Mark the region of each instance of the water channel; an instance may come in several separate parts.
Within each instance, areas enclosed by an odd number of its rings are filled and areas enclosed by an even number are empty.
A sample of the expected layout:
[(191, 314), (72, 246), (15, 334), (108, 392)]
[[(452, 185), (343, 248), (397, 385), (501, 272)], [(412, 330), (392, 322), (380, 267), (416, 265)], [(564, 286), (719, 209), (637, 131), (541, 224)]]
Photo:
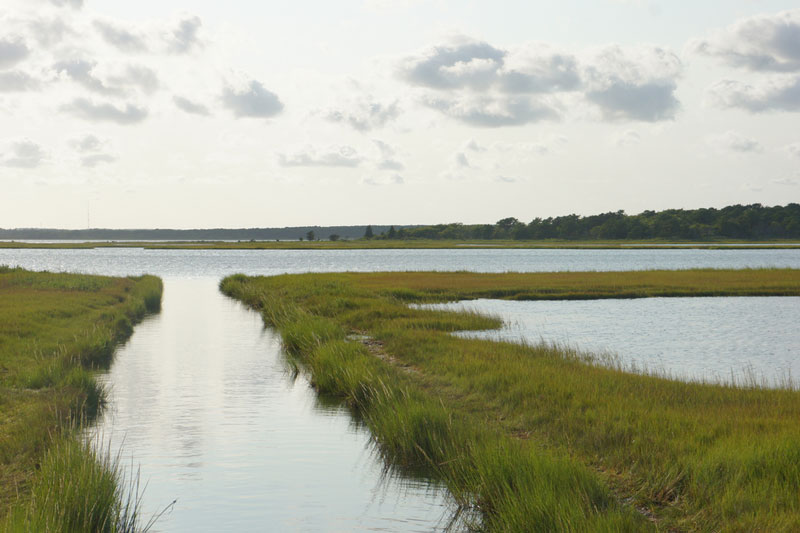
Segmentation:
[(101, 248), (77, 250), (0, 249), (0, 263), (37, 270), (68, 271), (116, 275), (157, 274), (166, 281), (162, 312), (139, 324), (129, 342), (120, 348), (105, 381), (110, 391), (111, 404), (97, 427), (104, 436), (124, 445), (124, 456), (141, 467), (142, 480), (147, 483), (144, 506), (151, 513), (178, 499), (173, 511), (157, 523), (158, 531), (432, 531), (446, 527), (453, 506), (445, 489), (435, 483), (389, 471), (373, 451), (368, 433), (341, 407), (320, 402), (303, 377), (295, 379), (286, 370), (278, 339), (271, 330), (263, 328), (260, 316), (217, 292), (218, 279), (232, 273), (272, 275), (286, 272), (410, 270), (533, 271), (777, 267), (800, 268), (800, 250), (342, 250), (335, 251), (231, 250), (158, 250)]

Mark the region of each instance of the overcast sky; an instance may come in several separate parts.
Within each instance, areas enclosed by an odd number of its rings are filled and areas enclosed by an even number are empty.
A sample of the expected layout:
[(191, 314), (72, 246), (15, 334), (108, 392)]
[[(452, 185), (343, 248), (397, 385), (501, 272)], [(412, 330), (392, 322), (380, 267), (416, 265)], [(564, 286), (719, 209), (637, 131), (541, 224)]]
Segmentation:
[(486, 223), (510, 216), (523, 220), (574, 213), (586, 215), (622, 209), (632, 214), (648, 209), (716, 207), (737, 203), (783, 204), (800, 201), (800, 11), (795, 0), (705, 0), (701, 2), (646, 0), (523, 1), (361, 0), (272, 2), (191, 0), (0, 0), (0, 227), (125, 228), (251, 227), (352, 224)]

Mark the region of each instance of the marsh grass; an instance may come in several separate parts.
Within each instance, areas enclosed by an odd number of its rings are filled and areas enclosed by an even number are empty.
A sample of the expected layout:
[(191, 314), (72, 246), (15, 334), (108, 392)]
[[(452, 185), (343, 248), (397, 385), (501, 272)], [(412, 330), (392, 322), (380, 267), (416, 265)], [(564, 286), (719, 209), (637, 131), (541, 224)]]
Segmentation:
[[(92, 421), (104, 405), (105, 395), (93, 372), (110, 364), (115, 347), (132, 333), (132, 325), (159, 308), (162, 289), (161, 279), (150, 276), (123, 278), (26, 271), (18, 268), (0, 267), (0, 525), (11, 531), (20, 531), (26, 520), (37, 520), (32, 531), (117, 531), (122, 523), (135, 523), (135, 516), (121, 522), (109, 518), (116, 512), (103, 502), (120, 493), (108, 489), (119, 477), (112, 460), (96, 453), (82, 443), (74, 428)], [(70, 491), (69, 482), (82, 489), (98, 490), (97, 494), (83, 494), (84, 501)], [(102, 529), (69, 529), (80, 523), (87, 527), (103, 524)], [(96, 497), (97, 503), (86, 503)]]
[(289, 275), (266, 278), (229, 277), (221, 282), (222, 291), (261, 310), (266, 322), (278, 328), (289, 351), (309, 373), (317, 389), (341, 397), (362, 415), (386, 460), (398, 464), (423, 465), (443, 480), (464, 508), (481, 510), (486, 531), (619, 531), (648, 529), (714, 531), (792, 531), (800, 529), (800, 394), (796, 390), (764, 388), (753, 382), (734, 382), (722, 385), (684, 382), (608, 364), (599, 364), (588, 355), (556, 345), (523, 345), (455, 337), (453, 331), (499, 327), (496, 317), (410, 308), (408, 304), (487, 297), (621, 297), (772, 294), (798, 294), (800, 271), (769, 270), (538, 274), (406, 273)]

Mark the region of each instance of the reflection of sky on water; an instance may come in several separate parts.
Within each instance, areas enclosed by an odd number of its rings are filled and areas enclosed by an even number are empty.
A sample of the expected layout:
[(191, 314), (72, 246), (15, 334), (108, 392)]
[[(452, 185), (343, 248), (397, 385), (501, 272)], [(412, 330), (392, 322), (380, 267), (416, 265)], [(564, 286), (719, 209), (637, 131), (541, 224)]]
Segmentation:
[(752, 377), (774, 384), (790, 376), (800, 377), (800, 297), (721, 297), (717, 298), (655, 298), (620, 300), (616, 299), (581, 301), (521, 301), (479, 300), (454, 304), (435, 305), (430, 307), (445, 309), (467, 309), (499, 316), (507, 323), (501, 330), (466, 335), (505, 341), (537, 343), (541, 341), (574, 347), (587, 352), (616, 354), (626, 366), (635, 363), (638, 367), (683, 378), (725, 381), (748, 379)]
[(385, 465), (372, 448), (369, 433), (353, 421), (346, 408), (321, 402), (303, 377), (291, 376), (275, 333), (263, 327), (260, 316), (219, 293), (214, 279), (172, 279), (166, 281), (163, 311), (139, 325), (130, 341), (119, 350), (106, 381), (113, 386), (109, 408), (98, 430), (116, 441), (124, 438), (124, 454), (131, 454), (134, 464), (141, 463), (143, 480), (148, 482), (144, 500), (150, 513), (176, 499), (174, 510), (157, 524), (165, 531), (261, 531), (267, 523), (273, 531), (350, 531), (355, 530), (430, 531), (443, 526), (453, 509), (445, 488), (422, 479), (409, 479), (384, 470)]

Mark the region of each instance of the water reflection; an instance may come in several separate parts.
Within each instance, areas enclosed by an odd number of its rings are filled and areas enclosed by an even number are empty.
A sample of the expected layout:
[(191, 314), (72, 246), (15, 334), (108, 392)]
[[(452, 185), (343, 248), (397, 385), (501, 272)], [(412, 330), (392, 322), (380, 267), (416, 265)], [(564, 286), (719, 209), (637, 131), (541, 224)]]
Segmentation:
[(214, 279), (167, 279), (162, 312), (139, 325), (130, 341), (118, 351), (113, 367), (103, 380), (111, 387), (110, 404), (97, 429), (117, 442), (124, 436), (124, 449), (140, 467), (147, 485), (145, 505), (151, 513), (178, 499), (173, 511), (158, 522), (157, 530), (172, 531), (266, 530), (281, 531), (435, 531), (445, 529), (455, 506), (445, 488), (423, 477), (409, 477), (396, 470), (387, 469), (368, 432), (343, 406), (316, 395), (302, 375), (291, 375), (275, 332), (264, 328), (260, 316), (219, 293)]
[(614, 299), (585, 301), (518, 301), (484, 300), (421, 307), (457, 310), (464, 309), (499, 316), (506, 322), (501, 330), (464, 333), (465, 336), (505, 341), (536, 343), (541, 341), (569, 346), (593, 353), (609, 353), (618, 356), (623, 365), (684, 379), (723, 382), (751, 383), (769, 386), (782, 386), (800, 377), (800, 297), (734, 297), (716, 298), (695, 297), (691, 298), (654, 298), (623, 300)]

